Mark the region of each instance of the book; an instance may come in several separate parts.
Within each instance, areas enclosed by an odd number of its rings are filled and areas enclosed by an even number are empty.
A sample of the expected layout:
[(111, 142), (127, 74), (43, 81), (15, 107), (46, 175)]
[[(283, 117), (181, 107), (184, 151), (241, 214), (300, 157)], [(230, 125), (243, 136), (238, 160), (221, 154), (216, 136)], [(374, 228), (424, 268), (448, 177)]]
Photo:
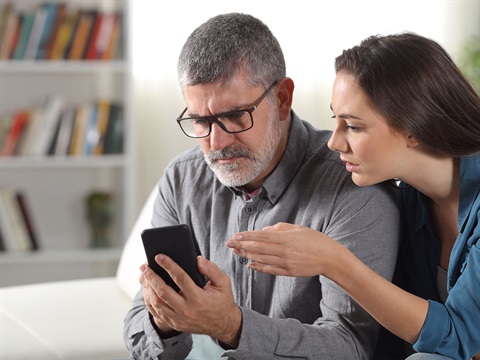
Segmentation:
[(32, 249), (32, 245), (29, 236), (28, 231), (25, 226), (22, 217), (21, 211), (16, 197), (16, 193), (14, 189), (7, 186), (0, 187), (0, 225), (5, 236), (4, 240), (6, 249), (14, 251), (23, 251)]
[(8, 251), (9, 250), (14, 250), (17, 248), (17, 244), (15, 236), (14, 226), (11, 219), (8, 202), (9, 200), (7, 196), (4, 197), (3, 194), (4, 192), (3, 187), (0, 187), (0, 229), (2, 236), (3, 248)]
[(123, 109), (120, 104), (112, 103), (111, 105), (107, 129), (105, 139), (103, 153), (106, 154), (118, 154), (123, 152), (123, 139), (124, 135), (123, 120)]
[(87, 60), (94, 60), (96, 55), (95, 53), (97, 40), (103, 17), (103, 13), (99, 12), (96, 17), (94, 26), (93, 27), (88, 43), (84, 57)]
[(96, 11), (81, 11), (79, 16), (78, 25), (76, 31), (74, 35), (72, 45), (68, 57), (71, 60), (78, 60), (83, 59), (88, 40), (89, 40), (91, 32), (93, 28), (96, 16)]
[(92, 155), (94, 148), (98, 142), (99, 135), (97, 129), (97, 120), (98, 104), (92, 104), (89, 111), (87, 125), (85, 129), (85, 140), (84, 144), (83, 153), (88, 156)]
[(31, 29), (25, 49), (24, 59), (32, 60), (36, 58), (36, 56), (39, 46), (41, 37), (45, 24), (47, 18), (47, 14), (46, 10), (44, 6), (39, 6), (35, 11), (33, 23)]
[(1, 156), (10, 156), (14, 155), (16, 149), (19, 143), (22, 133), (26, 127), (28, 123), (30, 114), (29, 115), (29, 111), (23, 110), (16, 111), (13, 116), (13, 122), (8, 131), (8, 134), (1, 150)]
[(97, 104), (97, 128), (98, 140), (93, 150), (93, 155), (102, 155), (103, 153), (105, 139), (107, 130), (110, 111), (110, 101), (100, 99)]
[(0, 59), (10, 59), (13, 55), (14, 50), (17, 42), (20, 24), (20, 20), (19, 16), (16, 12), (12, 11), (8, 13), (8, 14), (5, 20), (4, 29), (2, 33), (0, 45)]
[(10, 13), (11, 13), (13, 9), (12, 4), (11, 2), (5, 2), (0, 10), (0, 39), (2, 38), (5, 28), (6, 20), (9, 14)]
[(43, 106), (40, 120), (41, 124), (35, 138), (34, 137), (30, 155), (47, 155), (49, 147), (51, 143), (65, 106), (65, 101), (62, 96), (54, 94), (47, 97)]
[(74, 122), (75, 118), (75, 109), (69, 106), (64, 112), (60, 121), (60, 123), (57, 137), (52, 154), (55, 155), (62, 155), (64, 156), (68, 154), (69, 150), (70, 143), (72, 135)]
[(25, 130), (18, 148), (16, 152), (17, 155), (25, 156), (26, 155), (31, 155), (31, 149), (38, 132), (39, 132), (41, 124), (41, 108), (29, 108), (30, 114), (28, 124)]
[[(66, 3), (58, 3), (57, 8), (56, 14), (50, 36), (47, 42), (46, 46), (45, 51), (41, 59), (51, 59), (51, 55), (54, 43), (55, 43), (59, 30), (61, 26), (64, 22), (66, 18), (67, 14), (66, 9)], [(40, 59), (41, 54), (38, 54)]]
[(114, 14), (113, 26), (109, 37), (107, 43), (105, 50), (102, 57), (105, 60), (111, 60), (115, 58), (118, 44), (120, 40), (121, 28), (122, 24), (121, 23), (121, 17), (119, 12)]
[(17, 202), (22, 216), (23, 224), (26, 229), (29, 236), (30, 244), (28, 248), (32, 250), (38, 250), (39, 246), (37, 232), (33, 220), (30, 207), (26, 199), (26, 195), (21, 191), (17, 191), (16, 196)]
[(47, 47), (51, 38), (53, 33), (57, 15), (57, 11), (59, 7), (59, 4), (54, 2), (49, 2), (44, 5), (46, 16), (45, 23), (43, 29), (41, 33), (37, 51), (35, 57), (38, 60), (45, 59), (46, 55)]
[(74, 123), (74, 127), (72, 132), (72, 136), (69, 149), (69, 155), (75, 156), (79, 156), (84, 154), (85, 142), (85, 138), (86, 130), (92, 106), (92, 103), (86, 103), (81, 104), (77, 108)]
[(24, 57), (25, 51), (29, 37), (33, 24), (35, 13), (32, 11), (26, 11), (21, 14), (21, 23), (19, 31), (18, 38), (15, 49), (13, 55), (13, 59), (23, 59)]
[(78, 18), (78, 11), (74, 11), (67, 14), (65, 20), (60, 26), (57, 33), (50, 55), (50, 59), (54, 60), (59, 59), (64, 59), (64, 55), (69, 44), (77, 22)]
[(13, 114), (6, 114), (0, 117), (0, 153), (2, 148), (3, 149), (5, 142), (8, 136), (9, 131), (13, 122)]
[(95, 48), (94, 52), (93, 59), (103, 59), (104, 55), (108, 48), (110, 39), (111, 39), (117, 17), (117, 13), (107, 13), (109, 14), (103, 13), (102, 19), (94, 47)]

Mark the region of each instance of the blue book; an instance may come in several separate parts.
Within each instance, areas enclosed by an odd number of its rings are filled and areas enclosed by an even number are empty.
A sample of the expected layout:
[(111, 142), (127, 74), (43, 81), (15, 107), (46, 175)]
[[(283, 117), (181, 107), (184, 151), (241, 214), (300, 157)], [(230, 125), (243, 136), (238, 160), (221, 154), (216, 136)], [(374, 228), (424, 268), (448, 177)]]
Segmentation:
[(91, 107), (88, 120), (87, 127), (85, 133), (85, 139), (84, 154), (89, 156), (93, 154), (93, 150), (97, 143), (99, 139), (99, 135), (97, 129), (97, 116), (98, 106), (95, 102)]
[(46, 59), (46, 52), (48, 44), (53, 34), (52, 32), (53, 30), (56, 18), (58, 5), (57, 3), (45, 3), (46, 18), (43, 30), (40, 37), (40, 41), (38, 49), (36, 56), (36, 59)]
[(13, 55), (13, 59), (23, 59), (26, 47), (29, 37), (32, 28), (35, 15), (35, 12), (28, 11), (21, 14), (21, 21), (19, 37)]

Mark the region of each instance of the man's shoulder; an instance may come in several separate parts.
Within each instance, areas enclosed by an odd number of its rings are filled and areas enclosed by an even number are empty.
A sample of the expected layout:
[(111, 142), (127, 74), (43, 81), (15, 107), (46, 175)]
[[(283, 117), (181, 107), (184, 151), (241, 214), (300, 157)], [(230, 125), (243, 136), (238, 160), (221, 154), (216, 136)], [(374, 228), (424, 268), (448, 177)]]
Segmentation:
[(194, 166), (196, 167), (202, 164), (206, 166), (204, 159), (203, 153), (198, 145), (188, 149), (181, 152), (173, 157), (168, 163), (167, 168), (187, 166)]

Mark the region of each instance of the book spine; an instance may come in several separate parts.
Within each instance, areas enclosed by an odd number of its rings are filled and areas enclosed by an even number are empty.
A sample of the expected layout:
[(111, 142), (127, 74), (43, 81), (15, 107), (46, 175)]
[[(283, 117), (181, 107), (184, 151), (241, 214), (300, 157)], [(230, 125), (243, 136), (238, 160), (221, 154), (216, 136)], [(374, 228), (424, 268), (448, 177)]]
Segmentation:
[(19, 144), (22, 133), (26, 127), (29, 120), (29, 111), (21, 111), (15, 112), (13, 123), (9, 129), (8, 134), (1, 152), (2, 156), (10, 156), (14, 155), (15, 150)]
[[(3, 187), (0, 191), (0, 195), (3, 202), (2, 213), (4, 210), (7, 215), (5, 219), (8, 222), (7, 227), (9, 231), (10, 238), (7, 240), (8, 246), (11, 250), (16, 250), (23, 251), (32, 249), (32, 245), (26, 228), (23, 222), (21, 211), (17, 200), (15, 191), (9, 187)], [(2, 220), (2, 229), (5, 224)]]
[(59, 95), (52, 95), (47, 98), (44, 106), (42, 112), (41, 120), (42, 124), (32, 146), (31, 155), (46, 155), (54, 135), (63, 110), (65, 105), (64, 99)]
[(25, 50), (24, 59), (32, 60), (35, 59), (39, 46), (41, 37), (47, 16), (46, 10), (43, 6), (38, 8), (35, 12), (34, 19)]
[(20, 32), (18, 36), (18, 39), (13, 56), (14, 59), (23, 59), (24, 57), (26, 47), (28, 39), (30, 34), (34, 19), (34, 12), (24, 12), (21, 17), (21, 21)]
[(27, 201), (24, 193), (20, 191), (16, 191), (16, 196), (17, 202), (19, 206), (20, 212), (22, 216), (23, 224), (26, 229), (29, 236), (30, 244), (29, 248), (33, 250), (38, 250), (39, 246), (37, 233), (33, 221), (31, 214), (30, 208)]
[(41, 34), (37, 52), (36, 55), (36, 59), (40, 60), (45, 59), (46, 55), (47, 48), (49, 41), (52, 36), (54, 29), (55, 22), (58, 8), (58, 3), (45, 3), (45, 9), (46, 15), (45, 24)]

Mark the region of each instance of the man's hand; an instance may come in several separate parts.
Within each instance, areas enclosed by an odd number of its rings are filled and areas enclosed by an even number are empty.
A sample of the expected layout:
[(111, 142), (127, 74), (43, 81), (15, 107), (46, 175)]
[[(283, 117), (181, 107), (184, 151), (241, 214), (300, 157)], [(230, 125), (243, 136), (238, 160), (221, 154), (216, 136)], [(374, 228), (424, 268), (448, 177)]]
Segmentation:
[(180, 289), (178, 293), (168, 285), (145, 264), (141, 266), (142, 273), (139, 280), (143, 287), (144, 301), (163, 337), (171, 336), (174, 331), (206, 334), (233, 348), (237, 348), (242, 324), (242, 316), (240, 310), (234, 301), (230, 281), (227, 275), (213, 263), (202, 257), (197, 257), (197, 264), (199, 271), (209, 279), (208, 283), (202, 288), (198, 287), (183, 269), (182, 269), (166, 255), (161, 254), (156, 257), (156, 262), (166, 270)]

